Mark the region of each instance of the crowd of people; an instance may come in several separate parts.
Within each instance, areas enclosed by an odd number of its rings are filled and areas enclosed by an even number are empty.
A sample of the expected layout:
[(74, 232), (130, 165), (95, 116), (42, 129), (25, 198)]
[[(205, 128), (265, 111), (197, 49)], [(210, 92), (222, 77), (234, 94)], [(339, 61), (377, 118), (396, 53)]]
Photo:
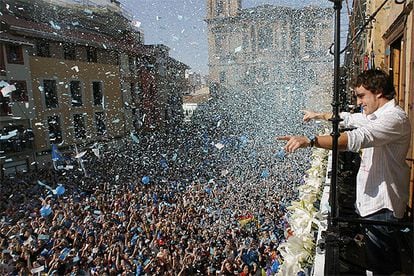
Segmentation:
[[(99, 155), (89, 150), (83, 158), (84, 170), (75, 166), (73, 170), (55, 170), (51, 165), (37, 171), (26, 172), (3, 180), (0, 187), (0, 248), (1, 252), (0, 275), (50, 274), (55, 275), (261, 275), (274, 275), (283, 261), (278, 253), (278, 245), (285, 240), (288, 227), (286, 206), (297, 197), (296, 188), (301, 182), (309, 163), (310, 151), (285, 156), (272, 137), (282, 133), (275, 131), (266, 137), (257, 134), (258, 129), (243, 127), (239, 118), (232, 119), (222, 112), (219, 116), (211, 116), (207, 123), (199, 117), (193, 125), (180, 128), (169, 134), (155, 132), (137, 135), (137, 139), (126, 138), (100, 144)], [(303, 125), (291, 124), (295, 120), (300, 121), (300, 113), (296, 117), (284, 110), (278, 114), (278, 129), (287, 132), (304, 131)], [(59, 183), (66, 189), (59, 196), (43, 185), (39, 185), (39, 181), (53, 188)], [(42, 207), (51, 210), (50, 214), (41, 211)]]

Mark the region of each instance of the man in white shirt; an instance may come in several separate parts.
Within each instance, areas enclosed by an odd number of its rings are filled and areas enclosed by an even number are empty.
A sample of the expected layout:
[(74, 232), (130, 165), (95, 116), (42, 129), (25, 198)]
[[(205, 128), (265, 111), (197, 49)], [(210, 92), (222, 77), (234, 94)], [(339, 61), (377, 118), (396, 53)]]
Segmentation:
[[(340, 113), (345, 127), (356, 127), (355, 130), (342, 132), (338, 140), (339, 150), (346, 150), (356, 152), (362, 151), (361, 162), (357, 177), (356, 198), (356, 209), (360, 216), (367, 219), (386, 221), (397, 221), (403, 217), (407, 206), (409, 195), (409, 168), (405, 161), (410, 143), (411, 127), (406, 113), (396, 104), (394, 99), (395, 91), (389, 76), (381, 70), (366, 70), (358, 76), (354, 85), (357, 102), (363, 109), (363, 114)], [(398, 233), (394, 228), (386, 226), (374, 226), (366, 226), (366, 237), (368, 269), (377, 274), (389, 275), (396, 271), (401, 271), (401, 259), (397, 246)], [(302, 136), (286, 136), (277, 138), (288, 141), (284, 149), (288, 152), (293, 152), (299, 148), (314, 146), (327, 149), (332, 149), (332, 137), (327, 135), (309, 138)], [(326, 113), (320, 113), (305, 111), (304, 121), (315, 119), (323, 119), (327, 120), (333, 115)]]

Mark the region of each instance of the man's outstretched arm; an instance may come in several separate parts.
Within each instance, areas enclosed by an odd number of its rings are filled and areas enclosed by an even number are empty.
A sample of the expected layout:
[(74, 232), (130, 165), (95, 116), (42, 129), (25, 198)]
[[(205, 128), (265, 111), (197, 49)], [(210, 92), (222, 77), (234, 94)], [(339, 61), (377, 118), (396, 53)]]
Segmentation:
[(319, 113), (307, 110), (301, 110), (304, 112), (303, 121), (306, 122), (310, 121), (311, 120), (328, 120), (332, 117), (332, 113)]
[[(284, 148), (286, 152), (293, 152), (300, 148), (305, 148), (310, 146), (311, 142), (309, 138), (304, 136), (283, 136), (281, 137), (277, 137), (278, 140), (283, 140), (287, 141), (287, 142)], [(316, 136), (314, 144), (315, 147), (327, 149), (332, 149), (332, 136), (328, 135), (321, 136)], [(340, 134), (338, 141), (339, 150), (347, 150), (348, 136), (345, 132)]]

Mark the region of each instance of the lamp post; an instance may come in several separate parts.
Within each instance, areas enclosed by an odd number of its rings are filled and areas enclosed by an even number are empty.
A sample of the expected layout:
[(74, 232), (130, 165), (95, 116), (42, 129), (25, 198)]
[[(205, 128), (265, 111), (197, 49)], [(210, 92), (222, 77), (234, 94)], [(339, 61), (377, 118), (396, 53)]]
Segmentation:
[(334, 76), (333, 99), (332, 103), (333, 115), (330, 120), (332, 123), (332, 130), (331, 134), (332, 138), (332, 166), (329, 202), (331, 209), (328, 219), (328, 228), (326, 232), (326, 254), (324, 274), (327, 275), (339, 275), (339, 233), (336, 219), (338, 215), (337, 204), (337, 189), (338, 155), (338, 139), (340, 135), (339, 130), (339, 124), (341, 120), (339, 115), (340, 97), (340, 51), (340, 20), (342, 4), (342, 0), (329, 0), (334, 3), (335, 16), (334, 39)]

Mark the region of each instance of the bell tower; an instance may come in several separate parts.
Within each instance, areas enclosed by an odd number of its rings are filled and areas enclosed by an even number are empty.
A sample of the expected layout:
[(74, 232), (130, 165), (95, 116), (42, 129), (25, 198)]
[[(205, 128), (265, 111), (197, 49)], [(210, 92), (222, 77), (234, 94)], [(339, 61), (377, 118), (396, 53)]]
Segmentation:
[(207, 18), (205, 19), (211, 19), (219, 17), (231, 17), (236, 16), (241, 8), (241, 1), (243, 0), (207, 0)]
[(209, 77), (212, 82), (220, 83), (224, 84), (227, 83), (228, 78), (233, 76), (235, 74), (229, 70), (226, 57), (238, 46), (234, 46), (234, 44), (239, 42), (233, 39), (235, 28), (234, 22), (232, 22), (232, 18), (237, 19), (241, 11), (242, 0), (207, 0), (207, 9), (205, 21), (207, 23), (208, 31), (208, 49), (209, 55), (208, 59), (209, 67)]

